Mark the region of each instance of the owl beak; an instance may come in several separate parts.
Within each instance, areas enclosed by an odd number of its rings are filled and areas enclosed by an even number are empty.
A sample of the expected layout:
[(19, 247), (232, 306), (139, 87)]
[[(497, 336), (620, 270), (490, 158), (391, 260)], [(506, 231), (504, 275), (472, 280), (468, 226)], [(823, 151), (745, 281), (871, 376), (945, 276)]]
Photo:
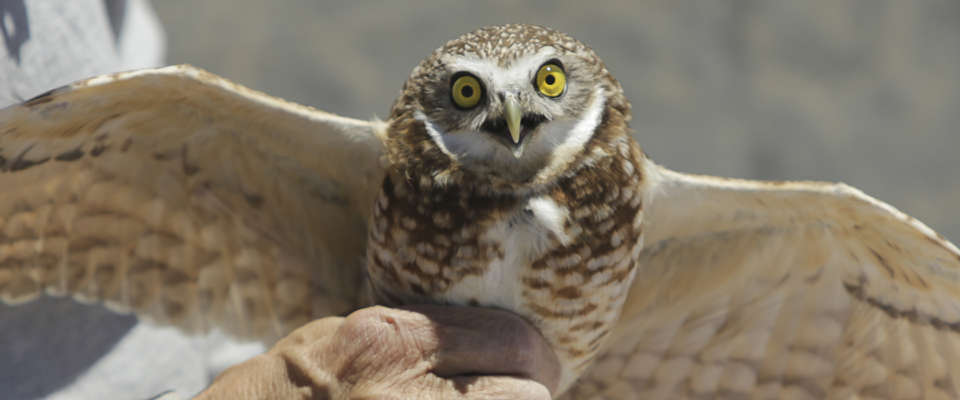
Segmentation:
[(509, 95), (505, 97), (504, 106), (504, 115), (511, 138), (514, 144), (519, 144), (521, 138), (522, 124), (521, 126), (523, 111), (515, 97), (516, 96)]
[(502, 113), (499, 118), (489, 119), (481, 125), (481, 130), (491, 134), (499, 141), (510, 149), (516, 158), (521, 158), (525, 145), (525, 137), (534, 132), (540, 124), (547, 120), (545, 116), (535, 113), (525, 113), (523, 108), (517, 100), (516, 95), (511, 93), (504, 93), (500, 94), (502, 104)]

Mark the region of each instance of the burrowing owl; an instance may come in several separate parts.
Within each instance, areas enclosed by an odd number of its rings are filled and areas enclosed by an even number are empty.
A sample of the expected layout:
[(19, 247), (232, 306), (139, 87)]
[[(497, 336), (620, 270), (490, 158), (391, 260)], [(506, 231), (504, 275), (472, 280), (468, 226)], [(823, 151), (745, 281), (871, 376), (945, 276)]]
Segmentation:
[(563, 365), (560, 391), (573, 398), (741, 397), (808, 398), (863, 396), (958, 397), (960, 388), (960, 251), (921, 223), (847, 186), (821, 183), (764, 183), (681, 174), (652, 163), (629, 135), (630, 106), (618, 84), (590, 48), (562, 33), (526, 24), (482, 28), (445, 44), (415, 68), (386, 121), (356, 121), (271, 98), (186, 65), (99, 77), (58, 89), (0, 113), (0, 293), (10, 303), (43, 294), (70, 295), (194, 331), (216, 326), (236, 334), (271, 340), (315, 317), (343, 313), (370, 303), (398, 304), (422, 301), (506, 308), (528, 318), (551, 343)]

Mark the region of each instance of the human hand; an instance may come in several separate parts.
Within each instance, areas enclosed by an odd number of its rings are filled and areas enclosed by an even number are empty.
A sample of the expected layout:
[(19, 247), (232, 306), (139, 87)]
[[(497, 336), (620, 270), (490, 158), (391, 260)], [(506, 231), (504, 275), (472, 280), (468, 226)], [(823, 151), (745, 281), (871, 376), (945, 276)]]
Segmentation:
[(364, 398), (389, 399), (550, 399), (558, 381), (560, 368), (552, 349), (531, 325), (518, 316), (506, 311), (485, 308), (423, 305), (397, 309), (373, 307), (360, 310), (345, 317), (329, 317), (314, 321), (298, 329), (276, 344), (270, 351), (229, 369), (195, 399), (341, 399)]

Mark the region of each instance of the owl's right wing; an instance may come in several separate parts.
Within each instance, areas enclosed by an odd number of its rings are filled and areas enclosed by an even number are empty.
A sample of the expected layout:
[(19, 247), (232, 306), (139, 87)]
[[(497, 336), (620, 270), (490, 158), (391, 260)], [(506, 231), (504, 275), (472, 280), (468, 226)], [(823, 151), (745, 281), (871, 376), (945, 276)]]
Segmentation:
[(383, 123), (352, 120), (276, 99), (187, 65), (101, 76), (55, 90), (0, 112), (0, 299), (8, 303), (24, 302), (42, 293), (72, 296), (193, 331), (216, 327), (239, 336), (271, 340), (315, 317), (346, 312), (360, 306), (366, 221), (382, 179)]
[(745, 398), (772, 399), (868, 398), (939, 399), (960, 398), (960, 250), (917, 220), (846, 185), (811, 182), (755, 182), (676, 173), (648, 161), (645, 171), (644, 245), (619, 325), (611, 334), (607, 350), (579, 385), (572, 398), (658, 399), (663, 398)]

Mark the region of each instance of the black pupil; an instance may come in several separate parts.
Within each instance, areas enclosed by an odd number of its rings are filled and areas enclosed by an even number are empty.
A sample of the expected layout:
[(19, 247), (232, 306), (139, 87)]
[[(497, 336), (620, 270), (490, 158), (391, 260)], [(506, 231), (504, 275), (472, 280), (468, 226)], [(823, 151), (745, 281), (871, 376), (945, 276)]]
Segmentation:
[(545, 83), (548, 85), (552, 85), (554, 84), (556, 80), (554, 76), (552, 74), (545, 76)]
[(474, 92), (474, 90), (472, 86), (467, 85), (467, 86), (462, 87), (461, 92), (462, 96), (466, 98), (469, 98), (473, 96)]

